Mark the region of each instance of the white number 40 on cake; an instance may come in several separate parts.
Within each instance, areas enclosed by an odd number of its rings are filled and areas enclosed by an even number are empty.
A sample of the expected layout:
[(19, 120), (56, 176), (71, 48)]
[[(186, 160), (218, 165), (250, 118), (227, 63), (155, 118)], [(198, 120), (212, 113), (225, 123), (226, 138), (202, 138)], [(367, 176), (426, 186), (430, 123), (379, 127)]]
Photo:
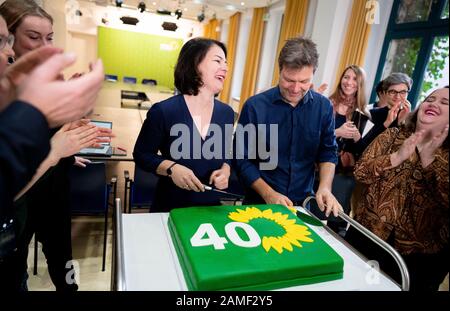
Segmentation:
[[(228, 238), (231, 242), (237, 246), (249, 248), (258, 247), (261, 243), (261, 238), (252, 226), (246, 223), (236, 222), (231, 222), (225, 225), (225, 231)], [(211, 223), (205, 223), (200, 225), (195, 233), (190, 240), (192, 246), (197, 247), (208, 246), (213, 245), (215, 250), (221, 250), (225, 249), (225, 244), (229, 242), (226, 238), (218, 236), (219, 235)], [(248, 237), (248, 241), (243, 241), (236, 231), (236, 228), (240, 228), (244, 230), (244, 231)]]

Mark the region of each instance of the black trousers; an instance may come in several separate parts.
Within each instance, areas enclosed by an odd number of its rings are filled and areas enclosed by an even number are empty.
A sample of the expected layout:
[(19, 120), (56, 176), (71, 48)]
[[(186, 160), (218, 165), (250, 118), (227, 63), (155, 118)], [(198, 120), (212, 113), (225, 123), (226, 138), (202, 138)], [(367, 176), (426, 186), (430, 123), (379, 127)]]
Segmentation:
[(72, 258), (71, 227), (71, 217), (69, 197), (70, 185), (67, 176), (68, 169), (73, 162), (70, 158), (61, 161), (57, 166), (50, 170), (16, 203), (17, 243), (17, 251), (0, 266), (1, 283), (8, 283), (9, 290), (18, 291), (26, 289), (27, 267), (28, 250), (33, 234), (36, 234), (37, 240), (42, 243), (50, 277), (57, 291), (73, 291), (78, 289), (77, 284), (73, 283), (73, 271), (70, 262)]
[[(448, 244), (443, 250), (438, 253), (432, 254), (416, 253), (402, 256), (408, 268), (410, 279), (410, 291), (437, 291), (440, 285), (443, 281), (449, 271), (449, 249)], [(378, 261), (380, 269), (383, 271), (399, 284), (401, 284), (401, 276), (399, 268), (394, 259), (385, 251), (377, 245), (373, 243), (358, 231), (352, 227), (350, 227), (345, 237), (346, 241), (364, 255), (367, 259)], [(393, 243), (394, 235), (391, 235), (387, 242), (392, 245)]]

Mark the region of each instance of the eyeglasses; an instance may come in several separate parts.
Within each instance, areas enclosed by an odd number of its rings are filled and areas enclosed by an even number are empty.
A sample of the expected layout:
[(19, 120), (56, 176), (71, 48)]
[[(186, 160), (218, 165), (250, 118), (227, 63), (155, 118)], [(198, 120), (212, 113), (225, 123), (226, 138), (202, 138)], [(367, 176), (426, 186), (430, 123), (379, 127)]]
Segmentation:
[(14, 35), (10, 34), (11, 35), (5, 36), (0, 35), (0, 50), (3, 50), (7, 44), (8, 45), (11, 47), (13, 46), (15, 38)]
[(410, 92), (406, 90), (399, 91), (393, 90), (388, 90), (387, 92), (390, 96), (401, 95), (399, 96), (404, 96), (408, 94)]

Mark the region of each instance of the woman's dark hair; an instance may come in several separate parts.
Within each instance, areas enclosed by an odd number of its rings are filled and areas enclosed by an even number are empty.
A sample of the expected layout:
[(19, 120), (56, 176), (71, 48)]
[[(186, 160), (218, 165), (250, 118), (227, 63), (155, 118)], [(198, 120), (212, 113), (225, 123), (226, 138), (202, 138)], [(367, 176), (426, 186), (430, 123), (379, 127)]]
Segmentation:
[[(416, 125), (418, 116), (419, 106), (417, 106), (414, 112), (411, 113), (408, 117), (406, 121), (406, 125), (405, 125), (408, 130), (414, 133), (416, 129)], [(448, 135), (442, 146), (443, 148), (448, 149), (449, 149), (450, 144), (449, 140), (449, 136)], [(433, 90), (423, 101), (424, 103), (436, 90), (441, 89), (441, 88), (436, 88), (438, 89)], [(447, 85), (443, 87), (442, 88), (446, 88), (448, 89), (450, 87)]]
[(408, 91), (411, 90), (412, 85), (413, 81), (408, 75), (403, 73), (395, 72), (396, 73), (392, 73), (387, 77), (378, 83), (376, 87), (376, 91), (377, 95), (387, 91), (392, 85), (404, 84), (408, 87)]
[(175, 82), (175, 86), (181, 94), (192, 95), (196, 96), (199, 92), (199, 88), (203, 85), (202, 77), (198, 69), (199, 64), (202, 62), (210, 48), (214, 45), (216, 45), (222, 49), (227, 56), (226, 48), (224, 44), (216, 40), (204, 38), (194, 38), (185, 43), (180, 52), (177, 62), (174, 74)]

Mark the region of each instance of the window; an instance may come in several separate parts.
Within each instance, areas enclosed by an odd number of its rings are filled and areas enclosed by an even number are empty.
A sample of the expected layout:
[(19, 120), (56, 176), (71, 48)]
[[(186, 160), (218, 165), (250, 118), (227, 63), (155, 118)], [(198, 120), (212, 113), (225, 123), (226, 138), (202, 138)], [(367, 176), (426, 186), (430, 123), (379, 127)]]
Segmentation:
[(447, 0), (443, 11), (441, 17), (441, 19), (448, 19), (449, 17), (449, 4), (448, 0)]
[(410, 1), (412, 0), (401, 0), (397, 10), (396, 19), (397, 24), (403, 23), (407, 23), (423, 21), (427, 21), (429, 17), (431, 10), (432, 4), (432, 0)]
[(419, 101), (420, 103), (431, 90), (449, 83), (449, 78), (448, 74), (449, 70), (449, 36), (438, 36), (440, 37), (435, 37), (431, 54), (431, 56), (428, 62), (419, 96)]
[[(393, 72), (402, 72), (408, 74), (414, 81), (412, 89), (408, 98), (414, 107), (418, 100), (422, 99), (430, 90), (448, 83), (449, 45), (449, 35), (448, 0), (394, 0), (390, 18), (375, 79), (374, 88), (378, 82)], [(370, 102), (375, 102), (376, 94), (373, 88)]]

